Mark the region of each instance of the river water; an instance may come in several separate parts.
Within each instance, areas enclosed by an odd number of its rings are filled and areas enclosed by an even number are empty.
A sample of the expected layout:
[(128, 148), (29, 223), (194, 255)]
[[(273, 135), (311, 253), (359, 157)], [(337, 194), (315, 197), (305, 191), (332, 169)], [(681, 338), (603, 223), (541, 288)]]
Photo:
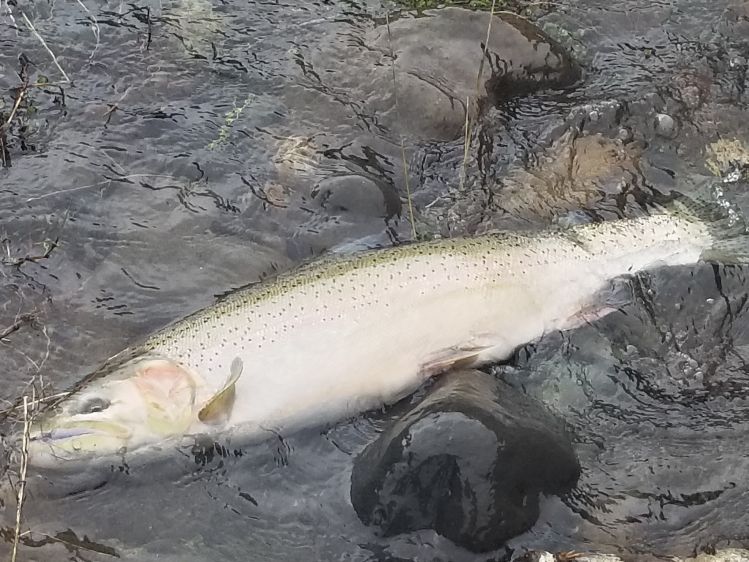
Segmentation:
[[(395, 7), (372, 0), (264, 1), (28, 2), (0, 1), (0, 110), (8, 120), (22, 82), (31, 83), (11, 121), (0, 177), (0, 329), (17, 326), (0, 345), (1, 398), (10, 404), (33, 384), (48, 394), (62, 390), (135, 339), (212, 301), (216, 296), (329, 250), (341, 251), (411, 239), (398, 134), (377, 125), (377, 115), (366, 113), (367, 68), (355, 62), (370, 47), (360, 40)], [(600, 550), (639, 558), (687, 554), (716, 546), (749, 546), (749, 320), (746, 316), (746, 268), (699, 266), (644, 274), (631, 281), (632, 301), (602, 320), (569, 333), (548, 336), (493, 372), (546, 404), (572, 427), (583, 476), (571, 495), (545, 499), (537, 526), (508, 545), (513, 549)], [(476, 145), (493, 149), (470, 155), (465, 187), (459, 190), (463, 140), (432, 142), (407, 139), (407, 159), (419, 235), (469, 234), (492, 226), (543, 226), (550, 218), (509, 212), (501, 191), (569, 132), (627, 140), (638, 152), (613, 178), (596, 185), (598, 196), (586, 208), (605, 219), (622, 212), (622, 189), (694, 192), (719, 186), (740, 211), (749, 211), (744, 183), (720, 183), (729, 166), (715, 155), (714, 142), (732, 141), (737, 161), (748, 138), (749, 5), (743, 0), (564, 0), (530, 10), (538, 23), (572, 50), (585, 74), (572, 91), (525, 96), (488, 112), (475, 134)], [(26, 560), (293, 560), (476, 560), (476, 556), (427, 531), (382, 540), (359, 522), (348, 498), (353, 457), (378, 435), (392, 413), (385, 411), (242, 450), (209, 451), (209, 455), (177, 454), (162, 466), (129, 467), (93, 489), (78, 482), (48, 482), (26, 498), (21, 559)], [(334, 203), (319, 197), (321, 181), (359, 175), (378, 188), (337, 193)], [(11, 549), (14, 503), (6, 501), (0, 551)], [(326, 80), (325, 68), (346, 69), (346, 84)], [(30, 30), (31, 23), (60, 66)], [(502, 559), (505, 550), (478, 559)]]

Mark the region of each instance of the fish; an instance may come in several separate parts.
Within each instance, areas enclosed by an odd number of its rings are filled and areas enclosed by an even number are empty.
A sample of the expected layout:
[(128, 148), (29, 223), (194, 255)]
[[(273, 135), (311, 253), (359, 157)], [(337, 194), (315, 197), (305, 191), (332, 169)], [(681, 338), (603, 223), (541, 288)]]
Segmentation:
[(429, 378), (458, 367), (476, 366), (509, 358), (516, 349), (553, 331), (573, 329), (591, 318), (591, 311), (606, 310), (606, 292), (612, 281), (659, 267), (696, 264), (701, 261), (735, 264), (749, 262), (749, 240), (745, 223), (719, 207), (674, 194), (643, 216), (528, 232), (493, 232), (479, 236), (425, 241), (344, 255), (331, 255), (229, 294), (215, 303), (165, 327), (114, 356), (74, 387), (69, 395), (40, 416), (30, 429), (29, 464), (58, 468), (104, 458), (165, 449), (166, 445), (206, 435), (252, 443), (317, 425), (330, 424), (397, 401), (410, 394)]

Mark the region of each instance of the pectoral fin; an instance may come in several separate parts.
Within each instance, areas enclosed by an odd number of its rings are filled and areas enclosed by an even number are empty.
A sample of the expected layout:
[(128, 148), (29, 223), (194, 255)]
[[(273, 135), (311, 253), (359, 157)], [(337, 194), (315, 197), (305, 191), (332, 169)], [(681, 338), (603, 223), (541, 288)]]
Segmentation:
[(236, 392), (235, 389), (236, 384), (242, 372), (243, 364), (240, 358), (236, 357), (232, 362), (230, 369), (230, 374), (226, 382), (222, 388), (208, 400), (198, 413), (198, 419), (202, 422), (208, 424), (216, 424), (225, 421), (229, 416), (233, 407)]

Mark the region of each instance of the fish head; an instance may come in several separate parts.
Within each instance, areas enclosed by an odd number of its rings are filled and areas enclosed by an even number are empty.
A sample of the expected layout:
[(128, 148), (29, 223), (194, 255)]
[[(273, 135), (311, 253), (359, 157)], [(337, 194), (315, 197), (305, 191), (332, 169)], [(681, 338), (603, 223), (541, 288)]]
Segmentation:
[(177, 362), (161, 356), (139, 356), (104, 368), (88, 377), (66, 398), (40, 415), (31, 427), (29, 441), (29, 456), (31, 464), (38, 466), (58, 467), (62, 461), (75, 461), (122, 454), (146, 445), (153, 444), (184, 435), (197, 417), (195, 398), (197, 383), (196, 375)]

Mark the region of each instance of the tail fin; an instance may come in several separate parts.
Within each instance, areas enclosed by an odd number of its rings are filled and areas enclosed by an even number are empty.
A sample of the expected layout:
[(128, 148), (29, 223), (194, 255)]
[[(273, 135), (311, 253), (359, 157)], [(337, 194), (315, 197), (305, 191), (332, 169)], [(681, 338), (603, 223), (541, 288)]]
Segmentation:
[(692, 199), (682, 194), (671, 191), (666, 202), (660, 204), (667, 213), (689, 222), (698, 222), (707, 227), (711, 240), (710, 246), (702, 252), (700, 258), (705, 261), (727, 264), (749, 264), (749, 231), (743, 216), (731, 203), (722, 199), (717, 202), (708, 202)]

